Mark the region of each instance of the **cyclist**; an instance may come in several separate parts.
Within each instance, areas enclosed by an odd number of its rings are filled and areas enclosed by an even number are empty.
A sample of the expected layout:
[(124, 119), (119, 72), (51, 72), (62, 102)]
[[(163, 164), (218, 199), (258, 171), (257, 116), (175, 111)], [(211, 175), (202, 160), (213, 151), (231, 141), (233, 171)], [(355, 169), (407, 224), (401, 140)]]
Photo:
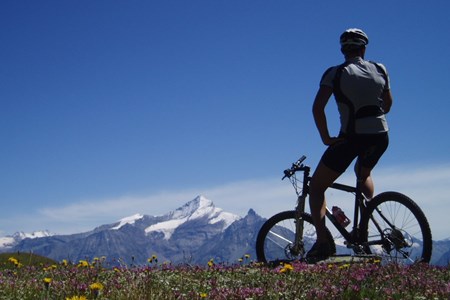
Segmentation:
[[(345, 31), (340, 37), (341, 51), (345, 57), (345, 63), (332, 67), (325, 71), (320, 82), (320, 87), (315, 98), (313, 106), (313, 116), (321, 138), (323, 142), (328, 148), (324, 153), (312, 177), (310, 185), (310, 201), (311, 213), (317, 234), (316, 242), (306, 256), (308, 260), (322, 260), (332, 255), (325, 231), (325, 216), (326, 210), (325, 191), (348, 167), (356, 157), (355, 170), (361, 190), (368, 199), (372, 198), (374, 193), (374, 187), (371, 175), (372, 170), (388, 146), (388, 128), (385, 115), (391, 109), (392, 101), (389, 79), (386, 69), (382, 64), (371, 62), (364, 59), (366, 48), (369, 41), (367, 35), (360, 29), (352, 28)], [(329, 134), (325, 112), (325, 106), (333, 93), (338, 106), (341, 126), (339, 136), (333, 137)]]

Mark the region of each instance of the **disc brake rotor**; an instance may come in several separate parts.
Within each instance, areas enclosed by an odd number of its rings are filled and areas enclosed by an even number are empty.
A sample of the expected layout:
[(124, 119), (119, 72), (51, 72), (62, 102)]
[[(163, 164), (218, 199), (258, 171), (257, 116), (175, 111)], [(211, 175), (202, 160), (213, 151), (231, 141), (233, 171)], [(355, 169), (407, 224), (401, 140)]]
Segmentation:
[(395, 228), (393, 229), (389, 228), (384, 230), (384, 236), (388, 243), (384, 245), (384, 248), (389, 252), (393, 249), (399, 250), (403, 248), (412, 246), (412, 239), (405, 231), (405, 235), (401, 230)]

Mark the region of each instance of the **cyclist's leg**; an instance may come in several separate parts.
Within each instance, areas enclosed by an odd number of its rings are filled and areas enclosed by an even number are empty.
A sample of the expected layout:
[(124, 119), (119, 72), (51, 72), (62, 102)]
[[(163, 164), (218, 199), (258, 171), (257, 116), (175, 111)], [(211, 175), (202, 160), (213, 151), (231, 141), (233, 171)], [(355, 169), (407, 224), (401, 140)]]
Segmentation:
[(382, 133), (384, 134), (371, 135), (367, 135), (359, 137), (357, 143), (362, 146), (362, 150), (355, 165), (355, 172), (357, 177), (360, 184), (361, 191), (368, 199), (372, 199), (374, 194), (374, 185), (371, 173), (372, 170), (378, 162), (381, 157), (387, 149), (389, 142), (388, 133)]
[(325, 224), (326, 205), (325, 192), (328, 187), (341, 175), (341, 172), (335, 171), (328, 167), (321, 161), (315, 171), (312, 177), (310, 184), (310, 196), (309, 201), (313, 222), (316, 228), (317, 240), (319, 244), (328, 242), (327, 238), (327, 234)]
[(372, 199), (374, 194), (374, 185), (373, 180), (371, 174), (372, 168), (361, 166), (359, 160), (358, 160), (355, 165), (355, 173), (357, 177), (360, 184), (360, 188), (362, 193), (364, 194), (367, 199)]
[(325, 221), (326, 207), (325, 192), (332, 184), (348, 167), (357, 155), (353, 145), (346, 139), (329, 146), (323, 155), (320, 162), (313, 175), (310, 184), (310, 203), (311, 213), (317, 234), (317, 242), (321, 243), (326, 241)]

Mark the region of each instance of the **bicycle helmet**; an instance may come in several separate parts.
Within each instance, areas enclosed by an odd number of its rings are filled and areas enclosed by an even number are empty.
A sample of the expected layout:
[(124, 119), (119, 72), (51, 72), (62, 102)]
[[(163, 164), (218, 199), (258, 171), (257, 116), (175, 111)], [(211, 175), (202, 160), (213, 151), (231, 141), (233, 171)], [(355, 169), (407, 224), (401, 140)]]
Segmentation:
[(343, 49), (351, 50), (349, 49), (356, 49), (367, 45), (369, 42), (368, 36), (361, 29), (355, 28), (349, 28), (351, 29), (347, 29), (340, 37), (340, 41), (341, 47)]

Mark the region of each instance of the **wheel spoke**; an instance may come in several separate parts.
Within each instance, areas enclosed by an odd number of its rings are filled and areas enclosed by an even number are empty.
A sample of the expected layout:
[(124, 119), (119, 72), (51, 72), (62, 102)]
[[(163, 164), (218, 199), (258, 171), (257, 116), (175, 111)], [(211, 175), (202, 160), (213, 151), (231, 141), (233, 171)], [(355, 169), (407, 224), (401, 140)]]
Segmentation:
[[(312, 242), (316, 239), (315, 229), (312, 224), (312, 220), (309, 214), (305, 214), (302, 216), (304, 223), (304, 236), (298, 241), (300, 245), (295, 245), (295, 229), (296, 231), (295, 214), (293, 210), (275, 215), (266, 222), (261, 229), (258, 235), (256, 246), (258, 260), (264, 262), (270, 262), (289, 261), (299, 259), (301, 259), (306, 251), (312, 246)], [(328, 232), (330, 240), (332, 240), (331, 233)], [(332, 247), (335, 247), (334, 242)]]
[[(291, 244), (294, 243), (290, 240), (279, 234), (278, 234), (271, 230), (269, 233), (273, 235), (283, 241), (288, 242), (286, 243)], [(271, 238), (268, 236), (268, 240), (269, 239), (275, 243), (275, 239)]]
[(398, 193), (390, 192), (381, 194), (373, 199), (370, 203), (369, 212), (373, 217), (366, 216), (362, 224), (367, 230), (367, 245), (372, 253), (382, 256), (384, 261), (392, 261), (410, 264), (419, 261), (429, 261), (431, 254), (431, 234), (428, 223), (423, 213), (417, 205), (410, 198)]

